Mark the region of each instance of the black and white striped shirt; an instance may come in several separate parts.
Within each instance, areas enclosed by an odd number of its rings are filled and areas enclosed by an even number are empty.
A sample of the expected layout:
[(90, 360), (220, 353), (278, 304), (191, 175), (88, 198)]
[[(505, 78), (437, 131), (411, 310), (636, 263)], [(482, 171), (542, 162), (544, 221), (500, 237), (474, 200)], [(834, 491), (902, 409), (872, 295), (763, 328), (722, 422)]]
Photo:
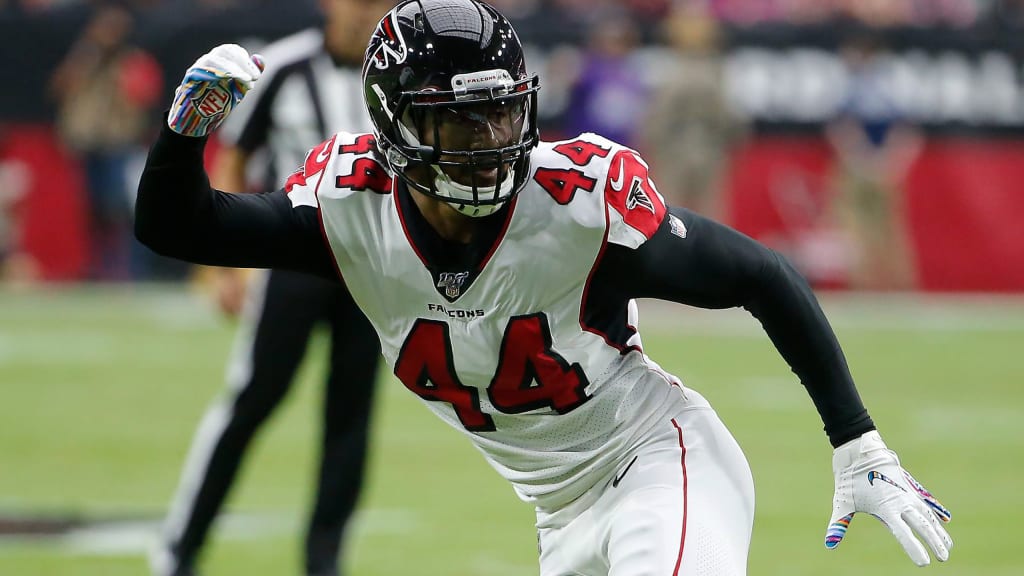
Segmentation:
[[(311, 28), (288, 36), (268, 45), (260, 51), (266, 62), (267, 67), (261, 79), (218, 131), (218, 137), (223, 144), (236, 147), (253, 156), (247, 177), (258, 189), (269, 190), (280, 188), (288, 175), (301, 165), (308, 151), (337, 131), (371, 132), (372, 126), (363, 101), (361, 73), (358, 64), (337, 64), (325, 50), (323, 32), (319, 29)], [(266, 153), (266, 158), (263, 162), (258, 155)]]

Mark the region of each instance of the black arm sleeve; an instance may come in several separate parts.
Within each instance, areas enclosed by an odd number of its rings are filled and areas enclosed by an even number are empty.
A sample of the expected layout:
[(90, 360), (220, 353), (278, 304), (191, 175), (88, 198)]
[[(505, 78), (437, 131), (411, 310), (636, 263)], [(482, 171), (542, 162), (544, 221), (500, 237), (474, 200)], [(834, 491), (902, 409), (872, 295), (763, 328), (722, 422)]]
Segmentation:
[(284, 190), (262, 194), (229, 194), (212, 189), (204, 169), (203, 154), (206, 139), (181, 136), (165, 126), (150, 152), (140, 181), (135, 213), (135, 233), (140, 242), (163, 255), (200, 264), (234, 267), (291, 269), (338, 280), (330, 252), (321, 234), (317, 209), (305, 206), (293, 207)]
[(744, 307), (757, 318), (775, 346), (808, 391), (822, 419), (832, 445), (837, 446), (875, 428), (859, 396), (838, 341), (807, 282), (782, 256), (737, 231), (684, 209), (673, 208), (669, 211), (684, 222), (687, 230), (686, 239), (673, 234), (667, 217), (654, 237), (636, 250), (610, 244), (599, 266), (595, 281), (627, 298), (657, 298), (705, 308)]

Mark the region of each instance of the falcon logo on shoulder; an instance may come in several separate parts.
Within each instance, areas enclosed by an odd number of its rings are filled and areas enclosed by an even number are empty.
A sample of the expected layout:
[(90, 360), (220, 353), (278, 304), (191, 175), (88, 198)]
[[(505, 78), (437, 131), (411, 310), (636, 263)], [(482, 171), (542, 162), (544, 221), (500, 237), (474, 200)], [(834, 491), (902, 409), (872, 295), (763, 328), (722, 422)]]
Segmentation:
[(667, 211), (664, 201), (660, 196), (654, 184), (650, 178), (648, 166), (634, 150), (624, 149), (616, 153), (611, 162), (605, 190), (605, 195), (608, 203), (620, 216), (624, 223), (642, 234), (647, 238), (651, 238), (658, 229)]
[(398, 25), (397, 12), (393, 11), (379, 22), (369, 45), (373, 47), (372, 60), (377, 69), (384, 70), (395, 64), (401, 64), (406, 61), (408, 54), (408, 47)]
[(630, 211), (638, 207), (643, 207), (655, 215), (656, 211), (654, 203), (644, 189), (640, 180), (634, 179), (631, 189), (626, 198), (626, 208)]
[(446, 296), (452, 299), (460, 297), (462, 287), (469, 276), (469, 272), (460, 272), (458, 273), (440, 273), (437, 285), (437, 289), (443, 289)]

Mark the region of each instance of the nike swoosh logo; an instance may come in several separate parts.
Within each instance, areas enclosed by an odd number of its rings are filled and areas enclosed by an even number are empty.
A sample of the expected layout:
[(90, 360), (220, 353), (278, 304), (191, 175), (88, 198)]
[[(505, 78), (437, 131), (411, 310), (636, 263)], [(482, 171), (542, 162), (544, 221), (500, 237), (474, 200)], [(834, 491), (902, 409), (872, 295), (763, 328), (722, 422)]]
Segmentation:
[(329, 158), (331, 153), (332, 146), (328, 145), (323, 148), (318, 154), (315, 161), (318, 164), (326, 162)]
[(619, 173), (617, 179), (611, 179), (610, 183), (613, 189), (618, 192), (622, 191), (623, 187), (624, 179), (624, 168), (625, 160), (620, 160), (619, 165)]
[(618, 486), (622, 479), (628, 472), (632, 466), (637, 460), (639, 456), (634, 456), (634, 457), (625, 468), (622, 472), (617, 475), (613, 480), (612, 485), (613, 488)]
[(907, 492), (906, 488), (898, 484), (894, 481), (879, 472), (873, 470), (869, 472), (867, 477), (869, 485), (873, 486), (875, 480), (880, 480), (893, 486), (905, 492)]

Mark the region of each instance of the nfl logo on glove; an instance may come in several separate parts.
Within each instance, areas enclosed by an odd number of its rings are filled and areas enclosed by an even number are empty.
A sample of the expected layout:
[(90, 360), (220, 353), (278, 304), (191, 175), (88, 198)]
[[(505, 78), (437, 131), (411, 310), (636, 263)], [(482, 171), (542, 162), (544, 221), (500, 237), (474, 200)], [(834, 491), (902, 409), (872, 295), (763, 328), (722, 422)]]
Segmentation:
[(198, 113), (205, 118), (210, 118), (224, 113), (228, 107), (232, 99), (231, 93), (223, 84), (218, 83), (210, 86), (192, 100), (193, 105)]

